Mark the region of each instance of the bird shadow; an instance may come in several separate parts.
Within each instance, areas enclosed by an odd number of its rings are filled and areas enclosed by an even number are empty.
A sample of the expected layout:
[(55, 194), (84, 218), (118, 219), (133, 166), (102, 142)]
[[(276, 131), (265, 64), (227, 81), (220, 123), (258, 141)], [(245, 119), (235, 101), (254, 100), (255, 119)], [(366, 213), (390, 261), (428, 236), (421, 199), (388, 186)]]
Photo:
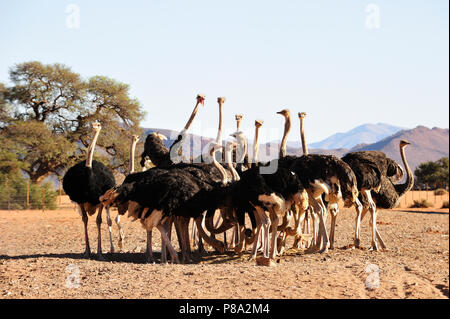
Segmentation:
[(449, 213), (448, 211), (446, 212), (428, 211), (424, 211), (410, 210), (402, 210), (404, 209), (400, 210), (403, 212), (419, 214), (423, 214), (440, 215), (449, 215)]
[[(84, 256), (84, 253), (60, 253), (38, 254), (30, 254), (10, 256), (8, 255), (0, 255), (0, 260), (25, 260), (29, 259), (31, 260), (41, 258), (68, 259), (77, 260), (93, 260), (101, 262), (114, 262), (121, 263), (144, 264), (148, 264), (146, 254), (139, 252), (117, 252), (113, 253), (103, 253), (103, 259), (99, 259), (97, 255), (93, 252), (89, 258)], [(220, 253), (218, 252), (209, 252), (205, 254), (203, 253), (193, 252), (192, 255), (193, 260), (185, 264), (197, 264), (202, 263), (219, 264), (226, 263), (233, 260), (239, 260), (241, 257), (231, 252)], [(161, 263), (161, 253), (153, 251), (153, 255), (154, 263)], [(169, 262), (170, 260), (170, 256), (168, 256)], [(181, 258), (179, 253), (179, 258)]]

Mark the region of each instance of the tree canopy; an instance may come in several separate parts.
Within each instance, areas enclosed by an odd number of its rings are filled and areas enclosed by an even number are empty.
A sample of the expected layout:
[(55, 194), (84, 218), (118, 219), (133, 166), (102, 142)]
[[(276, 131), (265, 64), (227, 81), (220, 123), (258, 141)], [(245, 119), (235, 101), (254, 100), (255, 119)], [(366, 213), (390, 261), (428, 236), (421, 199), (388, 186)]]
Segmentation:
[(449, 180), (449, 157), (444, 157), (434, 162), (430, 161), (422, 163), (416, 168), (414, 173), (416, 177), (416, 184), (421, 185), (428, 185), (434, 188), (448, 188)]
[(18, 64), (11, 68), (9, 73), (12, 86), (6, 86), (0, 82), (0, 155), (8, 153), (15, 154), (17, 161), (21, 162), (21, 169), (27, 173), (33, 182), (39, 182), (52, 173), (61, 175), (72, 165), (85, 158), (87, 149), (92, 137), (91, 123), (98, 120), (102, 125), (102, 130), (98, 140), (95, 157), (111, 168), (124, 172), (128, 166), (131, 135), (142, 133), (139, 124), (144, 114), (137, 99), (130, 97), (128, 85), (104, 76), (94, 76), (85, 80), (67, 66), (60, 64), (46, 64), (35, 61)]

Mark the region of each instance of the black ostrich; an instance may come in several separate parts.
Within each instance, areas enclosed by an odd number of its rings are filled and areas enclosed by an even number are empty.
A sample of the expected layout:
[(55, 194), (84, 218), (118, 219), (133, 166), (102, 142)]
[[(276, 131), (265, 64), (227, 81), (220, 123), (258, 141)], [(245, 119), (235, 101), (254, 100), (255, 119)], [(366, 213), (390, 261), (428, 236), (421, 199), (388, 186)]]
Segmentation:
[[(204, 236), (201, 226), (201, 219), (203, 212), (212, 207), (220, 206), (220, 203), (223, 199), (223, 192), (231, 190), (225, 186), (227, 176), (224, 169), (219, 165), (213, 155), (213, 165), (221, 175), (221, 182), (211, 186), (208, 181), (203, 180), (201, 176), (196, 176), (186, 169), (187, 164), (176, 166), (170, 169), (161, 169), (155, 168), (139, 174), (146, 175), (142, 178), (138, 178), (135, 182), (125, 183), (114, 191), (109, 198), (103, 198), (103, 203), (107, 207), (116, 202), (129, 201), (128, 215), (140, 220), (144, 228), (149, 231), (156, 227), (161, 233), (162, 237), (165, 242), (174, 261), (178, 262), (178, 258), (174, 250), (169, 241), (165, 230), (161, 223), (167, 218), (172, 216), (190, 218), (195, 218), (201, 236)], [(219, 188), (224, 189), (219, 193), (212, 193), (213, 190)], [(218, 147), (213, 147), (212, 152)], [(261, 191), (265, 194), (268, 192)]]
[[(118, 245), (121, 250), (123, 247), (123, 242), (125, 237), (123, 229), (120, 222), (121, 216), (125, 214), (127, 212), (128, 208), (128, 203), (126, 202), (117, 206), (118, 212), (117, 217), (116, 215), (115, 221), (118, 227), (119, 231), (119, 236)], [(137, 144), (139, 140), (139, 136), (137, 135), (132, 135), (131, 137), (129, 167), (127, 176), (135, 173), (135, 164), (134, 162), (135, 158), (135, 154), (136, 144)], [(109, 194), (107, 193), (111, 191), (111, 189), (104, 193), (105, 194)]]
[(322, 194), (330, 204), (336, 203), (343, 198), (345, 207), (350, 207), (351, 205), (360, 206), (358, 199), (358, 193), (356, 177), (349, 165), (335, 156), (331, 155), (308, 154), (300, 157), (292, 156), (283, 156), (286, 152), (286, 147), (287, 135), (290, 129), (290, 118), (288, 110), (284, 110), (278, 113), (285, 117), (285, 130), (282, 142), (280, 148), (280, 158), (273, 161), (273, 165), (280, 167), (289, 169), (295, 172), (308, 193), (308, 199), (312, 208), (319, 218), (319, 224), (318, 235), (315, 239), (315, 245), (314, 249), (318, 249), (322, 252), (327, 252), (329, 241), (325, 225), (327, 209), (323, 201)]
[[(112, 171), (98, 161), (93, 160), (93, 155), (97, 139), (101, 129), (100, 123), (96, 122), (91, 125), (95, 133), (88, 150), (87, 159), (75, 165), (68, 170), (64, 176), (63, 181), (63, 189), (73, 202), (78, 203), (79, 212), (82, 218), (84, 224), (86, 249), (84, 254), (88, 259), (90, 256), (90, 250), (87, 227), (88, 217), (92, 215), (98, 210), (96, 222), (98, 230), (98, 248), (97, 252), (99, 259), (103, 259), (101, 244), (101, 229), (103, 205), (99, 202), (99, 197), (116, 185)], [(106, 209), (107, 216), (107, 220), (110, 236), (111, 252), (114, 251), (111, 228), (112, 222), (110, 217), (109, 208)]]
[(141, 156), (140, 166), (144, 167), (146, 157), (148, 157), (156, 167), (166, 167), (182, 161), (180, 159), (182, 151), (182, 146), (187, 136), (187, 132), (193, 121), (199, 109), (200, 105), (204, 104), (205, 95), (198, 94), (196, 98), (197, 101), (193, 111), (188, 121), (185, 126), (171, 146), (170, 150), (166, 148), (160, 136), (156, 133), (152, 133), (147, 136), (144, 146), (144, 150)]
[[(372, 245), (372, 250), (378, 250), (376, 239), (378, 240), (382, 249), (387, 248), (376, 226), (377, 208), (391, 209), (397, 206), (402, 196), (411, 189), (414, 183), (414, 178), (406, 159), (404, 148), (411, 143), (402, 139), (399, 144), (401, 156), (407, 173), (407, 177), (405, 183), (401, 184), (393, 184), (403, 178), (403, 170), (400, 165), (393, 160), (387, 157), (384, 153), (377, 151), (365, 151), (348, 153), (342, 159), (350, 165), (356, 175), (360, 192), (360, 200), (363, 205), (362, 210), (357, 210), (355, 237), (355, 246), (359, 248), (360, 242), (360, 222), (368, 211), (371, 213)], [(337, 214), (337, 210), (334, 210), (333, 214)]]

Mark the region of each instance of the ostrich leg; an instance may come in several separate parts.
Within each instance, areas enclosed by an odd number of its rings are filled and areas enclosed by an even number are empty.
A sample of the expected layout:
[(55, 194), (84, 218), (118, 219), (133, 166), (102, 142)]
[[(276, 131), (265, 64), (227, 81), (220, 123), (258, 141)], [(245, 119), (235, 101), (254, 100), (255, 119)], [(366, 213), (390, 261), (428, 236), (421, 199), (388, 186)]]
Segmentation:
[(102, 216), (102, 212), (103, 208), (101, 205), (98, 209), (97, 217), (96, 221), (98, 232), (98, 246), (97, 251), (98, 259), (102, 261), (104, 261), (105, 260), (102, 254), (101, 237), (101, 230)]
[(153, 253), (152, 248), (152, 230), (147, 230), (147, 247), (146, 252), (145, 254), (147, 258), (146, 259), (147, 263), (154, 263)]
[(167, 247), (171, 256), (173, 263), (179, 263), (179, 259), (177, 254), (171, 243), (171, 242), (166, 233), (165, 229), (163, 225), (159, 223), (156, 227), (158, 229), (161, 234), (162, 239), (165, 244)]
[(78, 205), (78, 209), (81, 216), (82, 216), (82, 220), (84, 225), (85, 237), (85, 248), (84, 257), (86, 258), (90, 258), (90, 248), (88, 234), (87, 226), (88, 222), (88, 216), (83, 206), (82, 208), (81, 205)]
[(110, 238), (110, 252), (113, 253), (115, 252), (114, 248), (112, 236), (112, 220), (111, 220), (109, 208), (106, 208), (106, 214), (108, 227)]
[(335, 231), (336, 221), (338, 210), (338, 204), (336, 203), (332, 203), (329, 208), (330, 213), (331, 217), (331, 222), (330, 241), (330, 249), (334, 249), (334, 243)]
[(119, 231), (119, 237), (118, 246), (121, 251), (123, 248), (123, 244), (124, 238), (125, 238), (123, 229), (120, 222), (120, 214), (118, 214), (115, 219), (115, 221), (118, 227)]

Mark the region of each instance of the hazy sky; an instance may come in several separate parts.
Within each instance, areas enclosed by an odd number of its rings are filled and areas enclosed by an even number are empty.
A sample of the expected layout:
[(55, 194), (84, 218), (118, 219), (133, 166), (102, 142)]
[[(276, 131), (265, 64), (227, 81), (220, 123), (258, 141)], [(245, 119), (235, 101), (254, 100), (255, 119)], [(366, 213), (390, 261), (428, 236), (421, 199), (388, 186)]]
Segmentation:
[(234, 113), (244, 113), (243, 125), (252, 139), (254, 119), (264, 119), (263, 141), (281, 137), (283, 121), (275, 112), (287, 107), (295, 114), (290, 140), (298, 140), (298, 111), (307, 111), (306, 132), (309, 143), (316, 142), (336, 132), (343, 132), (362, 124), (382, 122), (410, 128), (420, 125), (449, 128), (449, 0), (341, 1), (248, 0), (242, 1), (195, 0), (107, 1), (68, 1), (18, 0), (0, 2), (0, 81), (8, 83), (8, 69), (16, 63), (35, 60), (45, 63), (64, 63), (83, 76), (105, 75), (130, 84), (132, 96), (138, 98), (147, 114), (142, 126), (181, 129), (192, 111), (197, 93), (204, 93), (207, 97), (205, 108), (200, 110), (193, 129), (194, 133), (215, 137), (218, 117), (217, 96), (226, 96), (224, 126), (226, 136), (235, 129)]

